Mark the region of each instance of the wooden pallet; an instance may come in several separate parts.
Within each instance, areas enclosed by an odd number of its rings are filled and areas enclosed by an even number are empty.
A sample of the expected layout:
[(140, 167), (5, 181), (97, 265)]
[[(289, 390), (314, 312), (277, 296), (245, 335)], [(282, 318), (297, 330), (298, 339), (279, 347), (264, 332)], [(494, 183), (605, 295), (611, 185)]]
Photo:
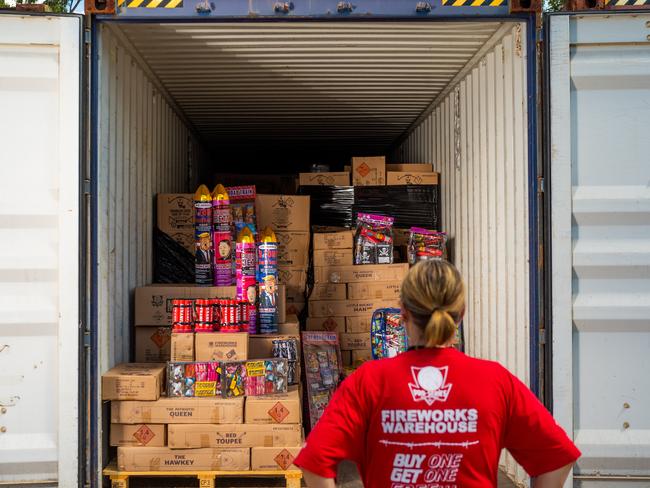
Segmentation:
[(301, 488), (302, 471), (294, 469), (285, 471), (275, 470), (224, 471), (119, 471), (115, 463), (111, 463), (103, 470), (103, 474), (110, 477), (112, 488), (128, 488), (129, 484), (129, 478), (134, 476), (147, 477), (196, 477), (199, 481), (199, 488), (215, 488), (216, 484), (216, 478), (235, 477), (284, 477), (286, 481), (286, 488)]

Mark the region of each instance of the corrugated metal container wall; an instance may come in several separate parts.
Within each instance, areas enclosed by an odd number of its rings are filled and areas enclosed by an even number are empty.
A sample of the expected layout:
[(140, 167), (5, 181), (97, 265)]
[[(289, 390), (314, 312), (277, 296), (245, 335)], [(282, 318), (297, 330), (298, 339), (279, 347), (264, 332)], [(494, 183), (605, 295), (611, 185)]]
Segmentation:
[[(415, 128), (397, 151), (395, 159), (405, 162), (432, 162), (441, 175), (442, 215), (443, 228), (450, 236), (450, 252), (467, 283), (468, 303), (465, 324), (466, 349), (469, 355), (498, 361), (529, 385), (529, 304), (528, 171), (526, 71), (525, 25), (516, 24), (498, 44), (481, 58), (462, 80), (439, 98), (433, 112)], [(509, 455), (504, 457), (503, 462), (509, 475), (520, 482), (526, 480), (525, 474)]]
[(128, 360), (129, 342), (134, 288), (152, 282), (155, 195), (160, 192), (188, 192), (195, 183), (189, 179), (195, 177), (201, 148), (193, 139), (192, 133), (172, 106), (173, 102), (142, 61), (130, 48), (127, 41), (109, 27), (103, 26), (100, 34), (98, 89), (101, 95), (98, 110), (99, 123), (98, 206), (99, 223), (98, 238), (98, 319), (100, 338), (100, 372), (117, 363)]

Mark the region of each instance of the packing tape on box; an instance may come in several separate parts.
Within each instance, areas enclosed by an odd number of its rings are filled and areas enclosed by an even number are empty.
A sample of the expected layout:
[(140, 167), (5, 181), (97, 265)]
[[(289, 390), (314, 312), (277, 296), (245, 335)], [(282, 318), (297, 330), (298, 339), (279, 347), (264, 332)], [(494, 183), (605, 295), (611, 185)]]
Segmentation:
[(204, 433), (203, 433), (201, 434), (200, 435), (200, 447), (210, 447), (210, 438), (208, 434)]
[(266, 435), (268, 436), (264, 436), (263, 445), (263, 447), (273, 447), (274, 443), (274, 439), (273, 435)]
[(141, 407), (141, 416), (143, 420), (142, 424), (143, 423), (151, 423), (152, 413), (150, 408), (146, 407)]

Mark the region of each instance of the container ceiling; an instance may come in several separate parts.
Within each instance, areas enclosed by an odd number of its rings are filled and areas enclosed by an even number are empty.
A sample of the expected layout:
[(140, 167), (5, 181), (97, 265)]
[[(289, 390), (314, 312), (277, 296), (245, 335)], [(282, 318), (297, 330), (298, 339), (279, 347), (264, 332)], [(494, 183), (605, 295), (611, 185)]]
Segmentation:
[(208, 142), (218, 146), (244, 147), (254, 141), (261, 146), (289, 144), (306, 148), (320, 148), (325, 151), (334, 146), (353, 152), (370, 147), (385, 151), (414, 121), (495, 33), (502, 24), (495, 22), (298, 22), (217, 23), (122, 24), (121, 29), (193, 124)]

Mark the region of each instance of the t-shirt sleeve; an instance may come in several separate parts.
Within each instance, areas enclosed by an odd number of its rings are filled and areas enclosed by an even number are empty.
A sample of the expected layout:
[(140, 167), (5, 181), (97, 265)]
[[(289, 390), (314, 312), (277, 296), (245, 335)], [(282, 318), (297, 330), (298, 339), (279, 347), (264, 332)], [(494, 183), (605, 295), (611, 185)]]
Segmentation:
[(363, 457), (370, 407), (367, 398), (367, 391), (363, 387), (366, 364), (343, 381), (333, 396), (323, 415), (309, 435), (305, 445), (295, 460), (294, 464), (320, 476), (328, 478), (336, 478), (337, 466), (342, 460), (351, 460), (358, 463)]
[(550, 413), (528, 388), (518, 379), (506, 371), (508, 379), (506, 388), (509, 392), (505, 437), (505, 447), (522, 466), (530, 476), (537, 476), (557, 469), (575, 461), (580, 457), (581, 453), (559, 425), (555, 421)]

